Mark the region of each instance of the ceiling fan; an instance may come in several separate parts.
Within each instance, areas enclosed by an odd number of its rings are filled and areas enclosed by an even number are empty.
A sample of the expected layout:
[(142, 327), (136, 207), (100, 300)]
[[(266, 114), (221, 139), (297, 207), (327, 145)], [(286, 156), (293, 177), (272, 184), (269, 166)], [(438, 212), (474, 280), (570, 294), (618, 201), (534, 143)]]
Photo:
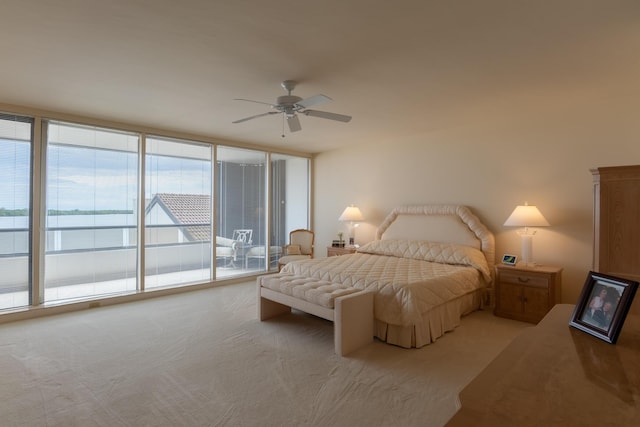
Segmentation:
[(345, 115), (322, 111), (308, 109), (310, 106), (331, 100), (331, 98), (321, 94), (316, 95), (305, 99), (291, 94), (298, 82), (291, 80), (286, 80), (281, 83), (282, 88), (287, 92), (287, 95), (279, 96), (275, 104), (245, 99), (233, 99), (235, 100), (251, 102), (268, 105), (275, 111), (269, 111), (265, 113), (255, 115), (234, 121), (232, 123), (240, 123), (260, 117), (276, 114), (283, 114), (283, 120), (285, 117), (290, 131), (295, 132), (300, 131), (301, 127), (298, 114), (303, 114), (307, 116), (316, 117), (348, 123), (352, 117)]

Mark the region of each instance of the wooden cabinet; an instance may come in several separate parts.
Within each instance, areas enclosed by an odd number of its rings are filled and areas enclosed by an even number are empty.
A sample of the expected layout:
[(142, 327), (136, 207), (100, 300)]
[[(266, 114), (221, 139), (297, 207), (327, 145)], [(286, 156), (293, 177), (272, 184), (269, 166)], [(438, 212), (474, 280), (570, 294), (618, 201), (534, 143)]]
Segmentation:
[(637, 248), (640, 240), (640, 166), (622, 166), (620, 167), (605, 167), (592, 170), (594, 181), (594, 250), (593, 267), (594, 271), (635, 280), (640, 280), (640, 252)]
[[(640, 252), (637, 247), (640, 240), (640, 166), (630, 166), (604, 167), (592, 170), (594, 190), (594, 231), (593, 262), (592, 269), (597, 272), (633, 280), (640, 281)], [(640, 314), (640, 299), (636, 297), (630, 309), (631, 313)]]
[(356, 252), (356, 248), (352, 247), (327, 247), (327, 257), (344, 255), (347, 254), (351, 254)]
[(555, 304), (560, 303), (561, 289), (561, 275), (562, 269), (558, 267), (542, 266), (531, 267), (519, 266), (514, 267), (501, 265), (496, 267), (495, 300), (495, 315), (535, 323), (539, 322)]

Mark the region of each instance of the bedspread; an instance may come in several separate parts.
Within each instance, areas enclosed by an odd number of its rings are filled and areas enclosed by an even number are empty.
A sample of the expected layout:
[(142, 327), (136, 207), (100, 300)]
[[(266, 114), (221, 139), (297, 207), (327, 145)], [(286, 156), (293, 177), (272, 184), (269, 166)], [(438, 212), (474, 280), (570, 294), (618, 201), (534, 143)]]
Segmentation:
[(433, 308), (486, 286), (482, 271), (472, 266), (454, 265), (411, 258), (363, 253), (293, 262), (286, 265), (282, 272), (322, 279), (360, 289), (367, 289), (375, 291), (374, 310), (376, 319), (392, 325), (409, 326), (421, 323), (424, 314)]

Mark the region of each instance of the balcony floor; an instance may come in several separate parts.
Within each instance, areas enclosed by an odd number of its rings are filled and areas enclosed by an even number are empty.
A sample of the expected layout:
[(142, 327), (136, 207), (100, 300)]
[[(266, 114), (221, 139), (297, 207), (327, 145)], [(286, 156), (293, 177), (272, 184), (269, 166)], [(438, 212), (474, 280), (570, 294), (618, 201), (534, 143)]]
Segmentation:
[[(136, 282), (135, 278), (75, 284), (45, 288), (45, 302), (50, 303), (61, 303), (81, 299), (111, 295), (124, 294), (136, 291)], [(199, 269), (146, 276), (145, 281), (146, 289), (158, 289), (173, 286), (183, 286), (192, 284), (209, 282), (209, 269)], [(28, 291), (0, 292), (0, 310), (24, 307), (28, 306)], [(264, 272), (261, 268), (227, 268), (223, 267), (216, 270), (216, 280), (225, 279), (245, 275), (249, 275)]]

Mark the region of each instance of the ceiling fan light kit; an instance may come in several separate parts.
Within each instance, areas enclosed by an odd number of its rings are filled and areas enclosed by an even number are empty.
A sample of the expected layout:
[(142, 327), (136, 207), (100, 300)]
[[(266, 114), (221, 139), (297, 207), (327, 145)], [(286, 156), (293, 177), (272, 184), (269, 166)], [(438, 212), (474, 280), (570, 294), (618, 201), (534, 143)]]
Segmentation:
[(324, 102), (331, 101), (330, 97), (320, 94), (305, 99), (291, 94), (298, 82), (291, 80), (286, 80), (281, 83), (282, 87), (288, 94), (277, 97), (276, 104), (271, 104), (263, 102), (246, 99), (235, 99), (235, 100), (251, 102), (269, 105), (274, 111), (258, 114), (234, 121), (233, 123), (240, 123), (260, 117), (276, 114), (283, 114), (283, 118), (286, 118), (287, 123), (291, 132), (296, 132), (301, 130), (300, 122), (298, 117), (298, 113), (306, 116), (315, 117), (347, 123), (351, 120), (351, 116), (328, 112), (308, 109), (308, 107)]

